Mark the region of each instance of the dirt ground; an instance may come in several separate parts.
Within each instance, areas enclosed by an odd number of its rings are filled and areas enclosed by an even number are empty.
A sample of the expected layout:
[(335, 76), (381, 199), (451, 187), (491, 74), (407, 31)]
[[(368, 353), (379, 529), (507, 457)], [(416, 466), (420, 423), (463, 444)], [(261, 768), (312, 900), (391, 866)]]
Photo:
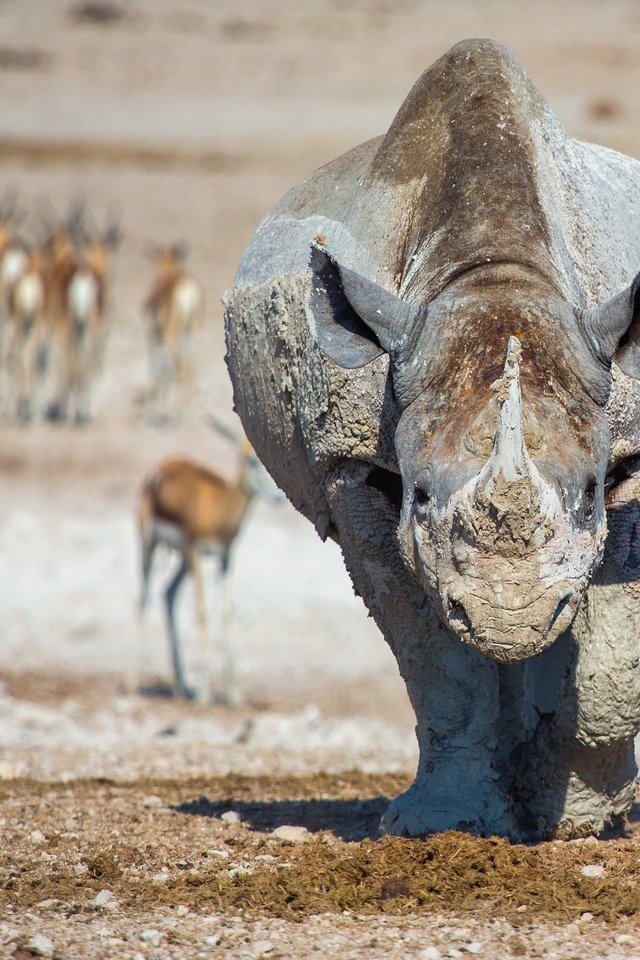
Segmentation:
[[(384, 804), (409, 783), (416, 759), (412, 717), (393, 658), (352, 591), (335, 546), (320, 543), (308, 524), (287, 507), (257, 503), (238, 544), (233, 569), (236, 653), (243, 705), (200, 707), (173, 700), (159, 594), (171, 561), (159, 562), (150, 621), (141, 637), (135, 617), (138, 560), (134, 521), (135, 499), (142, 478), (162, 457), (184, 453), (232, 475), (234, 454), (203, 422), (210, 409), (234, 421), (225, 369), (220, 298), (231, 282), (242, 251), (264, 213), (298, 178), (352, 146), (385, 130), (413, 82), (431, 62), (464, 36), (491, 36), (507, 42), (572, 133), (640, 156), (640, 10), (632, 0), (521, 3), (510, 0), (342, 0), (118, 0), (88, 3), (54, 0), (4, 0), (0, 5), (0, 187), (15, 186), (32, 212), (47, 198), (59, 209), (84, 196), (100, 220), (120, 210), (125, 236), (114, 263), (110, 295), (112, 331), (90, 427), (40, 426), (25, 431), (0, 423), (0, 957), (119, 958), (411, 958), (466, 957), (640, 958), (640, 811), (608, 838), (524, 847), (452, 833), (418, 842), (376, 836)], [(188, 241), (191, 267), (206, 287), (207, 314), (194, 401), (162, 429), (150, 422), (143, 403), (148, 377), (141, 303), (151, 279), (148, 244)], [(192, 593), (186, 588), (180, 607), (189, 675), (195, 677), (203, 659), (195, 641)], [(125, 681), (137, 659), (143, 664), (140, 693), (125, 693)]]

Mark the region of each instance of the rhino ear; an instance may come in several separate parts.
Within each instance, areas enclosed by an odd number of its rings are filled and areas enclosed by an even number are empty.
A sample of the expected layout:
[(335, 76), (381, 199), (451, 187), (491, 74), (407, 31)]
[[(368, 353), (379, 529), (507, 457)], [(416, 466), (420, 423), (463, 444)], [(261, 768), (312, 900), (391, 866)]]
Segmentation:
[(618, 365), (624, 373), (633, 378), (640, 379), (640, 272), (630, 286), (595, 310), (589, 312), (590, 326), (604, 353)]
[(398, 348), (419, 313), (419, 309), (403, 301), (372, 281), (338, 263), (327, 251), (313, 244), (311, 250), (310, 265), (312, 272), (310, 307), (315, 320), (320, 349), (341, 366), (353, 369), (367, 364), (382, 354)]

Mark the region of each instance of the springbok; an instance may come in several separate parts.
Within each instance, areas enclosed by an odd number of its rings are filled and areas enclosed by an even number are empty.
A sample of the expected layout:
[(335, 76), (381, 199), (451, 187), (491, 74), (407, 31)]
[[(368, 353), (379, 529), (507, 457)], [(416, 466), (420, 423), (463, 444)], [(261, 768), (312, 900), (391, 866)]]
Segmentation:
[(12, 287), (26, 269), (28, 260), (28, 254), (25, 244), (16, 234), (16, 228), (24, 218), (24, 211), (18, 208), (17, 201), (17, 193), (13, 191), (6, 191), (4, 196), (0, 203), (0, 335), (2, 323), (6, 318), (9, 309), (8, 300)]
[(75, 235), (77, 240), (83, 244), (73, 270), (68, 277), (63, 303), (67, 334), (63, 388), (59, 403), (62, 417), (67, 417), (70, 404), (74, 409), (73, 416), (76, 423), (86, 423), (90, 417), (90, 388), (101, 368), (107, 334), (106, 310), (107, 300), (107, 277), (111, 252), (115, 251), (121, 240), (122, 235), (119, 223), (112, 223), (103, 231), (87, 232), (83, 223), (79, 223)]
[(149, 342), (151, 377), (150, 399), (157, 406), (165, 406), (172, 387), (177, 386), (182, 404), (189, 399), (195, 372), (194, 353), (195, 349), (194, 336), (197, 326), (201, 324), (204, 310), (204, 294), (202, 286), (196, 278), (185, 270), (183, 265), (188, 251), (185, 244), (174, 244), (168, 248), (152, 247), (150, 251), (156, 266), (156, 274), (150, 291), (144, 303), (144, 309), (149, 319)]
[(48, 419), (56, 421), (66, 419), (66, 386), (69, 376), (71, 345), (70, 317), (68, 309), (68, 290), (71, 279), (78, 268), (78, 259), (74, 238), (80, 218), (84, 215), (82, 205), (76, 204), (64, 221), (56, 216), (50, 203), (39, 212), (48, 233), (45, 243), (47, 255), (47, 265), (45, 273), (46, 301), (45, 311), (49, 328), (49, 351), (48, 364), (52, 366), (52, 396), (46, 412)]
[(41, 413), (40, 392), (39, 388), (42, 383), (42, 368), (46, 361), (47, 333), (45, 322), (45, 281), (44, 276), (45, 258), (39, 249), (28, 250), (26, 266), (11, 288), (8, 297), (7, 337), (4, 347), (3, 364), (6, 374), (8, 389), (7, 401), (9, 416), (26, 424)]
[[(168, 634), (176, 694), (186, 699), (193, 696), (186, 682), (176, 621), (175, 604), (179, 590), (188, 574), (194, 578), (199, 639), (202, 659), (200, 678), (195, 691), (195, 699), (203, 704), (210, 701), (212, 692), (206, 593), (201, 564), (202, 555), (216, 555), (219, 559), (218, 578), (221, 607), (222, 699), (229, 704), (239, 701), (230, 635), (232, 620), (229, 568), (232, 549), (254, 496), (261, 496), (272, 502), (282, 502), (284, 496), (278, 491), (246, 439), (241, 439), (213, 418), (209, 418), (212, 425), (238, 448), (240, 456), (239, 470), (234, 480), (227, 480), (212, 470), (186, 459), (173, 459), (162, 462), (144, 482), (141, 491), (138, 514), (141, 546), (141, 570), (140, 616), (142, 621), (148, 602), (152, 562), (156, 548), (162, 544), (178, 554), (181, 563), (164, 591)], [(139, 676), (139, 663), (135, 669)]]

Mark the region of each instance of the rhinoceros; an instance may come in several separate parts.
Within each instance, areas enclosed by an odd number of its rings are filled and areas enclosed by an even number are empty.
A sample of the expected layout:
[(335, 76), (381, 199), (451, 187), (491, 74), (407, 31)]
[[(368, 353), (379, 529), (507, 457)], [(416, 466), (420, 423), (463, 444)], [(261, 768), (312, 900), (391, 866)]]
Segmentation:
[(635, 792), (634, 736), (640, 727), (640, 645), (639, 640), (640, 502), (640, 163), (617, 152), (571, 139), (510, 52), (491, 39), (461, 41), (421, 75), (384, 136), (366, 142), (302, 180), (267, 214), (247, 248), (225, 302), (228, 361), (236, 406), (250, 441), (279, 485), (321, 535), (339, 542), (349, 574), (397, 659), (417, 720), (419, 764), (412, 786), (389, 805), (381, 829), (410, 837), (451, 828), (520, 838), (593, 834), (626, 812)]

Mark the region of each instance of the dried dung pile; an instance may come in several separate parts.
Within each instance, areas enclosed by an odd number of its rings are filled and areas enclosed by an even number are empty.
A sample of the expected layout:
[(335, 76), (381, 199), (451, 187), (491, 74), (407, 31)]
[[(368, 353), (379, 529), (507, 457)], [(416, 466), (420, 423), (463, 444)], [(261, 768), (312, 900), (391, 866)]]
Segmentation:
[[(52, 899), (68, 914), (92, 910), (92, 899), (107, 889), (122, 907), (135, 911), (152, 906), (182, 904), (192, 910), (300, 920), (316, 914), (349, 912), (361, 915), (427, 915), (435, 912), (508, 918), (514, 924), (535, 918), (565, 922), (586, 914), (611, 922), (640, 915), (640, 836), (632, 829), (614, 839), (547, 843), (529, 847), (452, 832), (419, 840), (375, 836), (375, 828), (386, 799), (403, 787), (402, 777), (354, 774), (277, 778), (223, 777), (209, 780), (116, 782), (92, 780), (53, 784), (25, 780), (5, 781), (0, 787), (5, 819), (4, 843), (0, 861), (0, 905), (18, 911)], [(293, 843), (274, 832), (285, 824), (304, 829), (291, 832)]]

